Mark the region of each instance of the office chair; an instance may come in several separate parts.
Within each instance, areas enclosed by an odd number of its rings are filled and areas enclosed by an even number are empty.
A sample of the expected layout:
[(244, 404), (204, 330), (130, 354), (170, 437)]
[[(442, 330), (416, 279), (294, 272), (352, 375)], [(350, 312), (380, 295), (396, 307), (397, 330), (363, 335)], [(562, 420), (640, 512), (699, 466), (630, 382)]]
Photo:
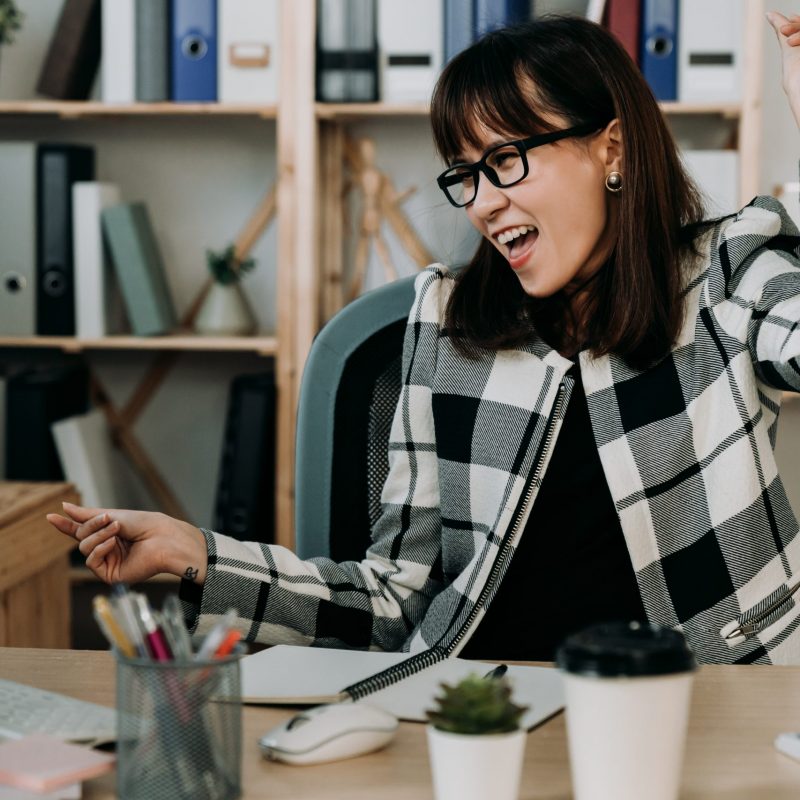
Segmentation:
[(380, 493), (388, 471), (388, 440), (392, 418), (401, 388), (401, 354), (407, 317), (414, 299), (413, 275), (372, 290), (345, 307), (324, 326), (313, 342), (303, 373), (299, 399), (296, 444), (295, 508), (296, 551), (301, 558), (326, 555), (337, 561), (361, 559), (370, 543), (370, 527), (380, 512)]

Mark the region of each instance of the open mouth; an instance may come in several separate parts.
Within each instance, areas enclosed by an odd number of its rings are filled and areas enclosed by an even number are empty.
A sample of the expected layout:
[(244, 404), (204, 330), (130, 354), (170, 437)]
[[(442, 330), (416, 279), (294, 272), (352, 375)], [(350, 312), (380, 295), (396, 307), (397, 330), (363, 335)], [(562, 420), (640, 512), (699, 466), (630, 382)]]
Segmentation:
[(518, 268), (530, 252), (539, 236), (539, 232), (537, 228), (533, 226), (520, 226), (500, 233), (497, 237), (497, 241), (507, 247), (507, 257), (512, 268)]

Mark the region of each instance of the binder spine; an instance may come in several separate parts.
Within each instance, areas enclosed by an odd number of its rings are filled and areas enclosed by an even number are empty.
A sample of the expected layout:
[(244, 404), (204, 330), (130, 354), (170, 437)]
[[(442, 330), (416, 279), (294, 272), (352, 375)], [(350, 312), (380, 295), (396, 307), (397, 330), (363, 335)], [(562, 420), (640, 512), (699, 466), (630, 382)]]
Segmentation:
[(345, 688), (342, 693), (348, 695), (354, 702), (367, 696), (397, 683), (447, 658), (447, 652), (442, 647), (434, 647), (430, 649), (417, 654), (404, 661)]

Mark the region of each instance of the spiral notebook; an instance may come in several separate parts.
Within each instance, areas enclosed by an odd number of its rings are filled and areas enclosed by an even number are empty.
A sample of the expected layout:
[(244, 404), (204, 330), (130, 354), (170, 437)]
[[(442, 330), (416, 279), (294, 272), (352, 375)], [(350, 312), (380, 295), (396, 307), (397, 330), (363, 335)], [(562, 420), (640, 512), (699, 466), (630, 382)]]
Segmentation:
[[(242, 659), (242, 702), (259, 704), (314, 705), (351, 699), (382, 707), (404, 721), (426, 721), (426, 709), (432, 708), (441, 683), (453, 684), (469, 674), (485, 675), (498, 664), (447, 657), (443, 650), (432, 649), (410, 656), (406, 653), (388, 653), (278, 645)], [(561, 676), (555, 668), (510, 665), (506, 674), (511, 684), (514, 702), (528, 707), (522, 721), (523, 728), (530, 729), (561, 710), (565, 703)]]

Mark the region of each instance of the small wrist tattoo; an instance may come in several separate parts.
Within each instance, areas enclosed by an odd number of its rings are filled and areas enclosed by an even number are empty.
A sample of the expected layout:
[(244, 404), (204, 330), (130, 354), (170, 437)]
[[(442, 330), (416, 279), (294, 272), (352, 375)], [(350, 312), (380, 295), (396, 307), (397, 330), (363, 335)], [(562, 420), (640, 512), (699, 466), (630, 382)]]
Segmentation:
[(185, 580), (193, 581), (197, 578), (199, 573), (199, 569), (193, 568), (188, 566), (183, 576)]

